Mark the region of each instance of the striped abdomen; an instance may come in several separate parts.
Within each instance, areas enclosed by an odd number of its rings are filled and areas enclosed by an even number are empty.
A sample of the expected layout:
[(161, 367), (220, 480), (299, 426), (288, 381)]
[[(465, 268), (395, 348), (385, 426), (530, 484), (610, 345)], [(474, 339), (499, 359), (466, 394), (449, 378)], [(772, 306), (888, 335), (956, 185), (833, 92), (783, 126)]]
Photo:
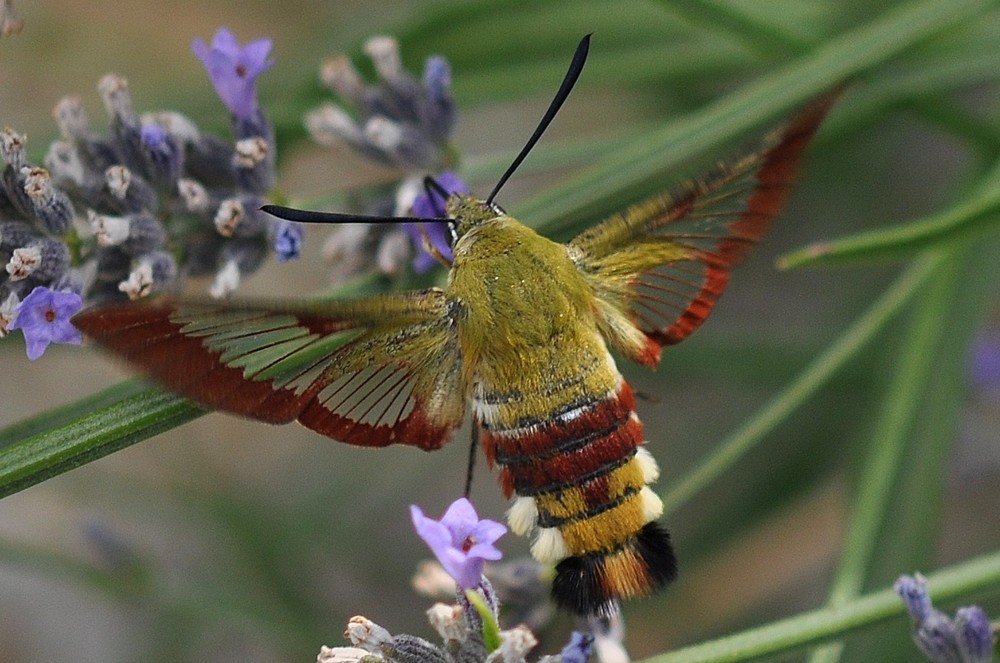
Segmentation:
[(655, 480), (658, 472), (654, 458), (643, 447), (643, 428), (633, 409), (634, 399), (631, 388), (618, 376), (618, 387), (602, 395), (584, 396), (535, 417), (522, 417), (508, 426), (501, 425), (506, 395), (478, 386), (474, 401), (486, 457), (499, 467), (501, 484), (506, 496), (517, 495), (508, 515), (511, 530), (522, 536), (538, 529), (531, 551), (538, 561), (557, 564), (553, 592), (558, 605), (583, 615), (606, 611), (609, 601), (645, 595), (674, 579), (677, 565), (667, 532), (655, 523), (663, 508), (660, 501), (647, 484)]

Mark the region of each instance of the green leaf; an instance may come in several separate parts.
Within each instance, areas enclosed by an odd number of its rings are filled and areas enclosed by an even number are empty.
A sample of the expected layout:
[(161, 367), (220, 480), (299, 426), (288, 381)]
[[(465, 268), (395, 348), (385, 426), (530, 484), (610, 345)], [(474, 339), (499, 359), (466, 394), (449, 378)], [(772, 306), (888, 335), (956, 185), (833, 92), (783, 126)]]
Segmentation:
[(867, 24), (844, 33), (773, 73), (747, 85), (700, 110), (623, 145), (600, 163), (565, 186), (552, 189), (517, 207), (519, 218), (542, 220), (539, 225), (550, 232), (560, 232), (585, 219), (592, 220), (611, 213), (620, 206), (622, 199), (632, 200), (662, 188), (664, 174), (747, 132), (761, 123), (788, 113), (791, 109), (898, 55), (906, 49), (989, 7), (992, 3), (981, 0), (923, 0), (894, 7)]
[(1000, 223), (1000, 165), (995, 170), (983, 178), (983, 184), (974, 194), (950, 208), (917, 221), (898, 226), (866, 232), (842, 239), (817, 243), (789, 253), (780, 258), (778, 265), (783, 269), (864, 259), (881, 259), (904, 256), (943, 242), (960, 239), (988, 224), (994, 226)]
[[(895, 618), (899, 620), (899, 629), (909, 630), (909, 620), (901, 619), (905, 612), (904, 604), (892, 589), (884, 589), (838, 606), (822, 608), (738, 633), (646, 659), (639, 663), (734, 663), (801, 649)], [(945, 602), (973, 593), (987, 591), (1000, 592), (1000, 551), (928, 575), (929, 592), (935, 602)], [(918, 657), (914, 649), (914, 660)]]
[(842, 332), (833, 343), (760, 410), (721, 442), (718, 447), (663, 495), (664, 512), (669, 514), (710, 485), (809, 398), (881, 331), (925, 285), (942, 260), (938, 257), (928, 257), (917, 262), (886, 289), (882, 296), (856, 321)]
[(74, 418), (56, 414), (58, 425), (19, 439), (13, 437), (20, 431), (38, 428), (36, 419), (0, 433), (4, 445), (0, 449), (0, 497), (6, 496), (187, 422), (202, 415), (205, 411), (185, 399), (154, 389), (137, 389), (138, 381), (131, 381), (68, 407), (69, 412), (78, 413), (90, 403), (109, 402), (105, 406)]

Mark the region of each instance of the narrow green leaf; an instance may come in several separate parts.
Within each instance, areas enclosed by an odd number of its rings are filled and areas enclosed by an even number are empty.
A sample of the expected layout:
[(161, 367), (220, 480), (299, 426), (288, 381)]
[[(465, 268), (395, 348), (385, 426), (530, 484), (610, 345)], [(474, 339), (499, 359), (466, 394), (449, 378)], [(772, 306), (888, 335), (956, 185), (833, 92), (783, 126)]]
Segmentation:
[[(154, 389), (147, 388), (124, 397), (102, 408), (63, 424), (7, 444), (0, 451), (0, 497), (8, 495), (96, 459), (100, 458), (202, 415), (205, 411), (185, 399)], [(100, 395), (90, 398), (100, 401), (106, 400), (106, 396)], [(116, 396), (121, 393), (121, 387), (113, 387)]]
[(624, 197), (631, 199), (661, 188), (664, 174), (719, 145), (743, 135), (763, 121), (776, 118), (808, 100), (836, 87), (859, 73), (899, 54), (904, 50), (993, 5), (986, 0), (925, 0), (894, 7), (867, 24), (844, 33), (775, 72), (741, 88), (728, 96), (657, 131), (623, 145), (605, 160), (566, 186), (547, 191), (518, 206), (517, 213), (520, 218), (544, 219), (544, 228), (551, 232), (565, 229), (582, 219), (598, 218), (612, 212)]
[(672, 512), (714, 481), (812, 395), (866, 345), (923, 287), (940, 262), (941, 258), (934, 256), (918, 261), (894, 281), (874, 304), (778, 394), (759, 411), (720, 443), (714, 451), (667, 491), (662, 497), (665, 513)]
[[(826, 607), (734, 634), (646, 659), (641, 663), (735, 663), (799, 649), (841, 636), (856, 630), (895, 618), (899, 618), (899, 629), (910, 629), (908, 620), (902, 620), (905, 610), (902, 602), (892, 589), (884, 589), (837, 607)], [(944, 603), (975, 592), (1000, 592), (1000, 551), (946, 568), (928, 576), (930, 593), (935, 602)], [(919, 656), (914, 649), (914, 661)]]
[[(914, 421), (923, 403), (937, 347), (949, 321), (947, 311), (958, 285), (956, 263), (963, 254), (952, 249), (939, 258), (921, 297), (908, 333), (901, 339), (900, 353), (886, 399), (863, 460), (841, 554), (841, 559), (828, 596), (827, 605), (833, 608), (841, 606), (861, 593), (871, 567), (880, 532), (888, 517), (893, 494), (912, 437)], [(811, 656), (810, 663), (835, 663), (840, 660), (842, 645), (838, 643), (820, 649)]]
[(893, 257), (910, 254), (932, 245), (961, 237), (988, 224), (1000, 224), (1000, 166), (983, 178), (983, 186), (975, 193), (963, 201), (944, 211), (914, 222), (859, 234), (837, 240), (813, 244), (784, 255), (777, 261), (780, 268), (787, 269), (809, 265), (841, 262), (863, 258), (869, 259)]

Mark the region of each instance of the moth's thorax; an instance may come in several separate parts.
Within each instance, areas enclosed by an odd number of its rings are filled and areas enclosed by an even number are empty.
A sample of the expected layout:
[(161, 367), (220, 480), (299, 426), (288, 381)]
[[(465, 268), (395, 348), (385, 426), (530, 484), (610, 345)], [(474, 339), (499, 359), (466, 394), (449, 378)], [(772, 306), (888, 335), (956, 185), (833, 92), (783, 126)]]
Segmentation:
[(512, 421), (525, 417), (541, 417), (573, 401), (607, 393), (617, 388), (620, 377), (594, 320), (594, 294), (570, 259), (565, 246), (544, 238), (512, 217), (501, 215), (475, 226), (457, 241), (448, 287), (449, 295), (461, 302), (463, 313), (457, 329), (467, 379), (484, 417)]

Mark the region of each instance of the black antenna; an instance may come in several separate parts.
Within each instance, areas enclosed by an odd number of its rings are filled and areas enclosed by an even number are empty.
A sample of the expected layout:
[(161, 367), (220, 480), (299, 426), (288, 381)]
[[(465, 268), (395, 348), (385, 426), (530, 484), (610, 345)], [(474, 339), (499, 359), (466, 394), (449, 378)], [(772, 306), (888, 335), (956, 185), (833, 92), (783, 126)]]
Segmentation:
[(501, 188), (522, 162), (549, 125), (570, 93), (583, 69), (589, 49), (590, 34), (584, 36), (578, 45), (569, 67), (560, 87), (534, 132), (510, 166), (500, 179), (486, 200), (490, 205)]
[(440, 218), (409, 217), (405, 216), (371, 216), (365, 215), (305, 210), (270, 204), (262, 206), (260, 210), (277, 217), (290, 221), (305, 223), (364, 223), (369, 224), (413, 222), (420, 223), (440, 222), (444, 220)]
[(437, 203), (433, 193), (437, 193), (440, 198), (447, 204), (447, 201), (451, 195), (434, 177), (428, 175), (423, 178), (423, 186), (429, 202), (433, 205), (435, 212), (439, 212), (442, 219), (446, 217), (446, 210), (441, 208)]

